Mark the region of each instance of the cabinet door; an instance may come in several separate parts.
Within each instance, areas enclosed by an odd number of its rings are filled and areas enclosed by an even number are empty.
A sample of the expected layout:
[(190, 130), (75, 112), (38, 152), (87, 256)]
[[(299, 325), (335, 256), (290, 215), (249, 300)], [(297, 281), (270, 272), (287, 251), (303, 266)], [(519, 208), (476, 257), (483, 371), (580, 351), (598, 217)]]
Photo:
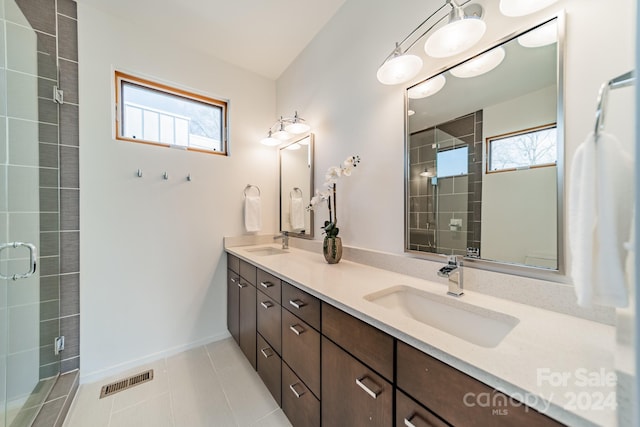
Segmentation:
[(282, 358), (312, 391), (316, 397), (320, 397), (320, 334), (303, 321), (296, 316), (283, 309), (282, 312)]
[(257, 303), (256, 307), (257, 313), (257, 330), (267, 341), (280, 356), (281, 352), (281, 306), (274, 300), (260, 291), (257, 291)]
[(240, 301), (239, 306), (240, 310), (239, 319), (239, 323), (240, 347), (255, 370), (256, 368), (256, 288), (241, 278), (240, 283), (239, 297)]
[(264, 339), (259, 333), (257, 336), (257, 370), (259, 375), (280, 407), (281, 404), (281, 360), (277, 353), (273, 349)]
[(322, 337), (322, 424), (327, 427), (342, 426), (356, 427), (365, 426), (378, 426), (391, 427), (393, 422), (393, 388), (391, 384), (326, 338)]
[[(284, 362), (282, 365), (282, 407), (283, 411), (293, 426), (294, 427), (320, 427), (320, 402), (309, 390), (305, 385)], [(343, 424), (335, 424), (336, 427)]]
[(240, 302), (239, 300), (240, 296), (239, 291), (239, 276), (231, 270), (228, 270), (227, 297), (227, 325), (228, 329), (235, 341), (239, 344), (240, 341), (239, 336), (239, 306)]

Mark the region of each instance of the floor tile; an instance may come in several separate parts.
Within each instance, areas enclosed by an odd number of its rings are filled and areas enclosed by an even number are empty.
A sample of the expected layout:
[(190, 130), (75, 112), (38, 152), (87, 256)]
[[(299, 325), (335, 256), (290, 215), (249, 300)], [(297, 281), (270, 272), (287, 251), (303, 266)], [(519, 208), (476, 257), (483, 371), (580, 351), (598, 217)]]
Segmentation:
[[(166, 367), (166, 361), (163, 359), (123, 373), (118, 379), (127, 377), (151, 369), (154, 371), (154, 377), (151, 381), (141, 384), (135, 386), (122, 392), (117, 393), (113, 395), (113, 406), (112, 411), (116, 412), (123, 409), (137, 404), (143, 401), (169, 392), (169, 385)], [(102, 383), (107, 385), (107, 382)]]
[(146, 400), (139, 404), (117, 412), (113, 412), (111, 416), (110, 427), (173, 427), (174, 425), (171, 407), (171, 401), (169, 392), (165, 394)]
[(172, 399), (175, 423), (176, 427), (182, 427), (237, 426), (234, 417), (225, 395), (219, 383), (214, 384), (202, 383), (196, 383), (190, 387), (172, 389), (171, 394)]
[(259, 420), (251, 426), (255, 427), (292, 427), (291, 424), (282, 410), (283, 409), (278, 409), (265, 417)]
[(85, 384), (80, 386), (64, 423), (64, 427), (84, 427), (88, 426), (95, 427), (108, 427), (111, 412), (113, 404), (113, 396), (102, 399), (99, 399), (101, 383)]

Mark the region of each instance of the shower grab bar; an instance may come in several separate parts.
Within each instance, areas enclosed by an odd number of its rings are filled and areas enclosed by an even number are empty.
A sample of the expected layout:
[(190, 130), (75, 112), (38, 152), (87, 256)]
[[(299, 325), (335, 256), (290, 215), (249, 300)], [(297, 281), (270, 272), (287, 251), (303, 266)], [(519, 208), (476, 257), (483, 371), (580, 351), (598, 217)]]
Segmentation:
[(13, 242), (0, 245), (0, 252), (7, 248), (11, 248), (26, 247), (29, 251), (29, 256), (30, 262), (29, 269), (26, 273), (20, 274), (15, 274), (11, 276), (5, 276), (0, 273), (0, 279), (5, 280), (14, 280), (14, 281), (27, 278), (31, 276), (36, 272), (37, 260), (37, 248), (33, 244), (21, 242)]
[(634, 71), (630, 71), (601, 84), (599, 91), (597, 101), (596, 119), (594, 132), (595, 140), (599, 137), (600, 132), (604, 127), (605, 114), (607, 101), (609, 90), (630, 86), (635, 83), (635, 75)]

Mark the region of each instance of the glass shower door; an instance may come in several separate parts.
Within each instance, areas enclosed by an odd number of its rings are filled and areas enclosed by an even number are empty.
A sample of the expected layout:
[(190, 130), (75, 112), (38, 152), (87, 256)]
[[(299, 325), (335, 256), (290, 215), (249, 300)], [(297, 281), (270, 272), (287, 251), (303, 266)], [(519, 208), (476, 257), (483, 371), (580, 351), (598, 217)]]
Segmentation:
[(41, 233), (41, 215), (52, 209), (43, 205), (40, 188), (53, 176), (57, 177), (57, 169), (41, 168), (40, 129), (40, 112), (44, 101), (40, 96), (43, 87), (52, 86), (58, 83), (38, 77), (38, 67), (41, 54), (38, 47), (46, 37), (34, 31), (14, 0), (0, 0), (0, 400), (0, 427), (25, 427), (31, 425), (55, 381), (58, 369), (57, 356), (48, 353), (52, 343), (41, 341), (43, 337), (56, 336), (58, 331), (47, 330), (51, 325), (43, 321), (51, 310), (59, 310), (46, 302), (47, 298), (41, 298), (39, 250), (58, 246), (57, 233)]

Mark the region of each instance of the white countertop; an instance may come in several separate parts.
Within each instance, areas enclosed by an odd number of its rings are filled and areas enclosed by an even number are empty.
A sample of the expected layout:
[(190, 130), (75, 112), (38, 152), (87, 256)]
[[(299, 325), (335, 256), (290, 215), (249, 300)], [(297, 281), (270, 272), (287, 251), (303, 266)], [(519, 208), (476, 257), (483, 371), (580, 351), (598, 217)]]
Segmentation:
[[(226, 247), (227, 251), (296, 286), (481, 381), (517, 399), (559, 421), (572, 426), (594, 425), (601, 426), (616, 426), (615, 383), (608, 378), (614, 371), (615, 331), (614, 327), (465, 290), (459, 301), (516, 317), (520, 321), (509, 334), (494, 348), (481, 347), (378, 305), (362, 298), (368, 294), (398, 285), (405, 285), (439, 295), (446, 295), (446, 287), (441, 284), (343, 260), (335, 265), (327, 265), (322, 254), (291, 248), (284, 254), (260, 256), (245, 249), (279, 245), (254, 245), (235, 247)], [(425, 277), (436, 272), (425, 271)]]

